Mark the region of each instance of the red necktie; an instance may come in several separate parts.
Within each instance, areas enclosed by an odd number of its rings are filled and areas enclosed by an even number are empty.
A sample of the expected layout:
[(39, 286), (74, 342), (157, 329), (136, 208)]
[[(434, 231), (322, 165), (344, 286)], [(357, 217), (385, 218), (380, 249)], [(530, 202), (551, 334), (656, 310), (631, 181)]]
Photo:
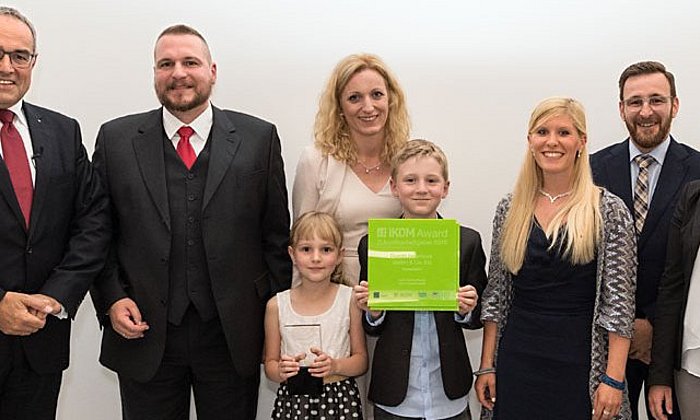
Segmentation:
[(4, 160), (11, 179), (14, 190), (27, 227), (29, 226), (30, 215), (33, 197), (33, 187), (27, 154), (21, 136), (13, 124), (14, 112), (7, 110), (0, 110), (0, 120), (2, 124), (0, 131), (0, 139)]
[(190, 169), (196, 160), (197, 157), (193, 148), (189, 141), (190, 137), (194, 134), (194, 130), (190, 127), (186, 126), (182, 126), (177, 132), (180, 137), (180, 139), (177, 145), (176, 150), (181, 159), (187, 168)]

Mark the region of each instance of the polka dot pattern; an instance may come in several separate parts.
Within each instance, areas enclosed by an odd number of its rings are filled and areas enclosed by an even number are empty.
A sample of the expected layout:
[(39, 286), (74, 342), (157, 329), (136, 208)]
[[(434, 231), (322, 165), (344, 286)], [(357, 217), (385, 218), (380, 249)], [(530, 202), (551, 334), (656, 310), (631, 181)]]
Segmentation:
[(356, 382), (352, 377), (342, 381), (324, 384), (322, 396), (314, 397), (306, 395), (290, 395), (286, 384), (281, 384), (277, 391), (277, 395), (271, 417), (274, 420), (280, 419), (299, 420), (359, 420), (363, 419), (359, 392)]

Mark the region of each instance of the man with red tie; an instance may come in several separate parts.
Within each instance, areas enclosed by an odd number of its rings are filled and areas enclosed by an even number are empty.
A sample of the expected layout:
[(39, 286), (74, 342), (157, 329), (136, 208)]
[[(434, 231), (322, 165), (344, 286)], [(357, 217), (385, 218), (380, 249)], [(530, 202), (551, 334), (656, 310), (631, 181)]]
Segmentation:
[(0, 6), (0, 144), (0, 329), (0, 419), (54, 419), (62, 374), (69, 360), (70, 319), (75, 317), (79, 305), (93, 280), (103, 267), (110, 239), (110, 222), (107, 199), (94, 175), (81, 141), (80, 128), (76, 121), (52, 111), (27, 103), (22, 99), (30, 86), (32, 73), (37, 57), (35, 32), (30, 22), (16, 10)]
[(190, 392), (194, 392), (198, 420), (255, 419), (263, 338), (263, 321), (266, 302), (274, 293), (290, 286), (291, 266), (287, 251), (289, 224), (287, 193), (279, 140), (275, 125), (242, 113), (219, 109), (209, 102), (218, 71), (207, 44), (199, 32), (183, 24), (165, 28), (156, 41), (154, 56), (154, 86), (162, 108), (113, 120), (103, 125), (98, 134), (94, 160), (109, 193), (115, 227), (113, 250), (105, 270), (91, 292), (104, 331), (100, 361), (118, 374), (124, 418), (158, 420), (188, 419)]

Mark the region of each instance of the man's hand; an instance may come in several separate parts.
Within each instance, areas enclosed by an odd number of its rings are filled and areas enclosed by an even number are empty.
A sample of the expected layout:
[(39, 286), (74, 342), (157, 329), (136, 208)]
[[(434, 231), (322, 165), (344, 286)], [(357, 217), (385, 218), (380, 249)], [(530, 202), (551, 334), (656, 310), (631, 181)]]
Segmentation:
[(668, 418), (664, 411), (669, 414), (673, 414), (672, 388), (670, 386), (662, 385), (653, 385), (649, 388), (648, 397), (648, 407), (649, 407), (653, 417), (657, 420), (667, 420)]
[(651, 323), (646, 319), (638, 318), (634, 320), (634, 330), (628, 358), (639, 360), (648, 365), (651, 361), (651, 353), (653, 330)]
[(122, 298), (114, 303), (109, 310), (109, 316), (113, 330), (126, 339), (143, 338), (145, 331), (149, 329), (148, 324), (143, 320), (140, 312), (135, 302), (129, 298)]
[(0, 329), (4, 334), (24, 336), (32, 334), (45, 326), (47, 311), (53, 310), (47, 300), (36, 296), (13, 292), (7, 292), (4, 297), (0, 300)]
[(41, 294), (34, 294), (30, 295), (37, 298), (41, 300), (42, 304), (38, 307), (34, 307), (30, 309), (30, 313), (40, 318), (45, 319), (49, 314), (56, 315), (60, 314), (63, 308), (61, 304), (56, 300), (49, 296)]

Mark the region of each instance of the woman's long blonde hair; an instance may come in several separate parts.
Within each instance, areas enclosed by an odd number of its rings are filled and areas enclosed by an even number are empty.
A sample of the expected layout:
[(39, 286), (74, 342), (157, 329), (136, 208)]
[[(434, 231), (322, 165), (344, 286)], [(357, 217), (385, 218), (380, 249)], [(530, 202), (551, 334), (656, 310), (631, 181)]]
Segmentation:
[(319, 100), (319, 107), (315, 120), (314, 128), (315, 146), (325, 155), (329, 155), (339, 161), (347, 163), (353, 163), (357, 160), (355, 143), (351, 141), (349, 128), (341, 115), (341, 107), (340, 102), (342, 93), (351, 78), (356, 74), (366, 69), (374, 70), (382, 76), (387, 86), (389, 107), (385, 129), (385, 137), (384, 148), (380, 156), (383, 162), (389, 162), (399, 148), (408, 140), (410, 125), (405, 96), (397, 80), (383, 61), (377, 56), (370, 54), (355, 54), (344, 58), (338, 63), (333, 71)]
[[(572, 173), (572, 192), (569, 199), (555, 215), (545, 231), (553, 246), (559, 243), (559, 235), (564, 233), (561, 243), (562, 254), (573, 264), (586, 264), (594, 259), (597, 244), (600, 240), (602, 220), (599, 207), (601, 191), (594, 185), (585, 141), (575, 162)], [(528, 149), (513, 191), (511, 205), (504, 223), (501, 246), (501, 255), (506, 268), (512, 273), (517, 274), (523, 265), (528, 240), (534, 219), (535, 205), (540, 190), (543, 186), (543, 170), (538, 166), (532, 153)], [(564, 115), (570, 117), (580, 137), (586, 137), (585, 111), (579, 102), (571, 98), (553, 97), (541, 101), (532, 112), (528, 127), (529, 135), (551, 118)]]
[(339, 225), (333, 216), (324, 212), (314, 211), (310, 211), (301, 215), (293, 224), (290, 234), (289, 246), (294, 248), (298, 245), (300, 241), (313, 239), (314, 236), (322, 240), (330, 242), (338, 249), (340, 261), (332, 273), (330, 280), (335, 283), (353, 286), (345, 277), (343, 267), (343, 258), (342, 249), (343, 235)]

